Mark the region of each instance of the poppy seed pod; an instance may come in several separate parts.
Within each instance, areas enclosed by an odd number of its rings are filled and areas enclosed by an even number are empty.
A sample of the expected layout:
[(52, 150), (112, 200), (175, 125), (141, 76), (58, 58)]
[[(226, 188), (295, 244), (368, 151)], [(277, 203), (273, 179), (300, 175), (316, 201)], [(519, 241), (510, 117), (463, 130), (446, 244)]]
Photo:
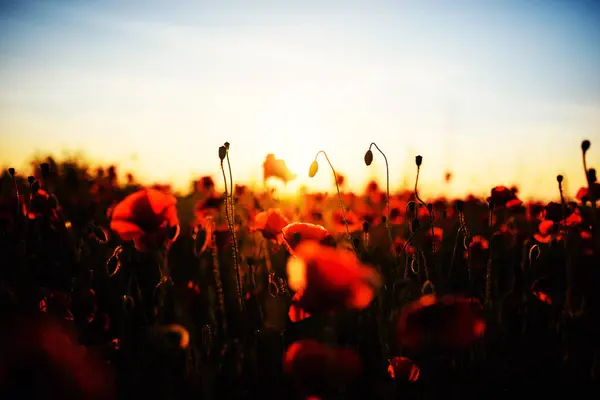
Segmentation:
[(412, 201), (408, 203), (408, 207), (411, 212), (414, 212), (416, 206), (415, 202)]
[(589, 149), (591, 145), (590, 141), (588, 140), (583, 140), (581, 144), (581, 148), (584, 153), (586, 153)]
[(363, 230), (366, 234), (369, 231), (370, 225), (368, 221), (364, 221), (363, 224)]
[(417, 155), (415, 158), (416, 166), (419, 167), (421, 166), (423, 158), (421, 155)]
[(227, 153), (227, 150), (225, 146), (221, 146), (220, 145), (218, 155), (219, 153), (219, 158), (222, 162), (225, 158)]
[(225, 142), (224, 145), (224, 147), (227, 149), (225, 150), (229, 150), (230, 147), (230, 143), (229, 142)]
[(309, 177), (311, 178), (315, 176), (318, 171), (318, 164), (316, 160), (314, 160), (311, 164), (309, 170)]
[(563, 176), (563, 175), (558, 174), (556, 180), (557, 178), (558, 183), (562, 183), (564, 179)]
[(33, 176), (28, 176), (28, 180), (27, 178), (29, 184), (33, 184), (34, 180), (35, 182), (35, 177)]
[(412, 232), (415, 232), (420, 229), (420, 221), (416, 218), (412, 220), (411, 229), (412, 227)]
[(369, 166), (370, 166), (373, 160), (373, 154), (371, 150), (370, 149), (365, 153), (364, 160), (366, 165)]
[(40, 188), (39, 181), (35, 181), (34, 179), (34, 181), (31, 185), (31, 192), (32, 194), (36, 194)]
[(13, 177), (15, 176), (15, 172), (16, 173), (14, 168), (9, 168), (8, 170), (9, 174)]

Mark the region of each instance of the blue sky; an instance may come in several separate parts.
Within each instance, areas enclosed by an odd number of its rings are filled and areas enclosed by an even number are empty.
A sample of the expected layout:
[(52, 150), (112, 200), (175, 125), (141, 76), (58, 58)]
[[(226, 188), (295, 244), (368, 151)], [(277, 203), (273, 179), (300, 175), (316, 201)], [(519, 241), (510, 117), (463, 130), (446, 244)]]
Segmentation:
[[(182, 1), (175, 7), (169, 1), (0, 1), (0, 136), (4, 149), (0, 155), (0, 164), (22, 165), (36, 152), (83, 151), (94, 162), (118, 162), (144, 179), (170, 181), (179, 187), (196, 174), (217, 172), (216, 148), (226, 140), (231, 141), (235, 174), (242, 180), (260, 178), (260, 163), (268, 151), (283, 157), (301, 176), (318, 149), (326, 149), (338, 169), (357, 187), (374, 175), (385, 176), (380, 162), (367, 169), (360, 162), (368, 144), (374, 140), (387, 152), (394, 184), (414, 177), (411, 161), (418, 152), (424, 156), (423, 190), (461, 194), (466, 191), (483, 192), (495, 184), (519, 183), (524, 193), (553, 196), (555, 174), (564, 173), (575, 188), (583, 183), (578, 150), (582, 138), (592, 139), (591, 161), (598, 160), (600, 141), (600, 1), (302, 1)], [(321, 173), (314, 181), (300, 179), (298, 183), (328, 188), (332, 178)], [(445, 169), (453, 170), (456, 180), (451, 187), (439, 188)]]

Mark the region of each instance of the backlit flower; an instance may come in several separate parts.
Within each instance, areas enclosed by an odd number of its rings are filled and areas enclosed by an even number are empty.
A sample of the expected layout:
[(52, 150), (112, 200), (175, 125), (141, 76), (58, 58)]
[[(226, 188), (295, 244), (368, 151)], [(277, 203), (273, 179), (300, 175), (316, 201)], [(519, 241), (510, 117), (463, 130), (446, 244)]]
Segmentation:
[(133, 240), (138, 251), (146, 251), (153, 248), (157, 248), (167, 241), (174, 241), (179, 234), (179, 224), (176, 207), (176, 199), (171, 195), (167, 195), (152, 189), (144, 189), (128, 196), (113, 209), (111, 219), (111, 227), (124, 241)]
[(335, 240), (331, 234), (323, 226), (308, 223), (296, 222), (288, 225), (282, 229), (282, 235), (283, 241), (291, 254), (294, 254), (296, 248), (300, 243), (308, 241), (316, 241), (323, 245), (335, 247)]

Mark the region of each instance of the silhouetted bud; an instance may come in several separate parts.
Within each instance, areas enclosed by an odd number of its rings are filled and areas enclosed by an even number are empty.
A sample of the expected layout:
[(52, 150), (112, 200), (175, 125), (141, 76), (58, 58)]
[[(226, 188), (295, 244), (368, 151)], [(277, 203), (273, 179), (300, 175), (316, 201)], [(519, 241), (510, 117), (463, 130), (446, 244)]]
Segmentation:
[(43, 163), (40, 165), (42, 177), (46, 178), (47, 177), (49, 176), (50, 172), (50, 167), (48, 163)]
[(557, 178), (558, 183), (562, 183), (564, 179), (563, 175), (558, 174), (556, 180)]
[(411, 201), (408, 203), (408, 207), (411, 212), (414, 212), (415, 210), (416, 205), (415, 202)]
[(218, 152), (219, 158), (222, 162), (225, 158), (227, 153), (227, 150), (225, 146), (220, 146)]
[(420, 223), (418, 219), (416, 218), (412, 220), (411, 228), (412, 226), (412, 232), (415, 232), (420, 229)]
[(315, 176), (318, 171), (318, 164), (316, 160), (314, 160), (311, 164), (309, 170), (309, 177), (311, 178)]
[(462, 200), (456, 200), (455, 205), (456, 210), (460, 212), (464, 211), (464, 201)]
[(490, 210), (493, 210), (494, 208), (494, 204), (493, 200), (490, 200), (488, 204)]
[(594, 168), (590, 168), (588, 171), (588, 181), (592, 184), (597, 182), (596, 170)]
[(370, 227), (370, 225), (368, 221), (364, 221), (362, 226), (363, 228), (363, 232), (367, 233), (369, 231)]
[(14, 168), (9, 168), (8, 170), (9, 174), (13, 177), (15, 176), (15, 172), (16, 173)]
[(33, 184), (34, 180), (35, 182), (35, 177), (33, 176), (28, 176), (27, 181), (28, 179), (28, 182), (30, 185)]
[(229, 142), (225, 142), (224, 145), (224, 147), (227, 149), (225, 150), (229, 150), (230, 147), (230, 143)]
[(360, 243), (361, 245), (360, 238), (358, 237), (354, 237), (353, 240), (353, 245), (355, 249), (356, 247), (356, 249), (360, 248)]
[(584, 153), (586, 153), (589, 149), (591, 145), (590, 141), (588, 140), (583, 140), (581, 144), (581, 148)]
[(422, 163), (423, 157), (421, 155), (417, 155), (415, 158), (417, 168), (418, 167), (420, 167)]
[(364, 159), (365, 163), (367, 166), (371, 165), (371, 164), (373, 160), (373, 154), (371, 150), (369, 149), (365, 154)]
[(426, 205), (427, 209), (429, 212), (430, 213), (434, 212), (433, 211), (433, 205), (434, 204), (430, 203)]
[(254, 261), (252, 257), (248, 257), (247, 260), (247, 264), (250, 268), (251, 267), (254, 265)]
[(31, 185), (31, 192), (32, 194), (36, 194), (40, 188), (39, 182), (38, 181), (34, 181)]

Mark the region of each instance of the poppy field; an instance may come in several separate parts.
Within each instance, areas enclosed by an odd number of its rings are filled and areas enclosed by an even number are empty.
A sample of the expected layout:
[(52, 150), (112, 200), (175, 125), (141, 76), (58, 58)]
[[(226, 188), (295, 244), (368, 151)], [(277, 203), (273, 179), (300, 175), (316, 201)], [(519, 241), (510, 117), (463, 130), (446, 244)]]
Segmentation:
[[(517, 189), (490, 184), (488, 198), (422, 198), (419, 193), (419, 171), (427, 166), (427, 160), (415, 154), (416, 181), (411, 191), (391, 192), (385, 175), (358, 194), (339, 190), (344, 179), (321, 150), (307, 168), (308, 175), (331, 174), (335, 185), (329, 193), (305, 192), (282, 200), (271, 189), (256, 191), (237, 183), (230, 167), (229, 142), (214, 151), (215, 173), (196, 180), (193, 193), (176, 197), (167, 185), (140, 186), (131, 175), (125, 183), (118, 179), (117, 165), (91, 171), (80, 161), (57, 162), (51, 158), (33, 164), (33, 171), (6, 170), (1, 179), (0, 216), (0, 336), (0, 398), (121, 399), (389, 399), (504, 398), (521, 394), (540, 396), (593, 393), (600, 379), (600, 235), (596, 203), (600, 195), (600, 185), (587, 157), (590, 141), (581, 142), (582, 170), (588, 181), (573, 197), (563, 191), (563, 176), (557, 176), (554, 202), (522, 202)], [(264, 162), (264, 177), (288, 182), (296, 177), (271, 153)], [(384, 151), (373, 142), (364, 157), (364, 169), (374, 163), (389, 163)]]

